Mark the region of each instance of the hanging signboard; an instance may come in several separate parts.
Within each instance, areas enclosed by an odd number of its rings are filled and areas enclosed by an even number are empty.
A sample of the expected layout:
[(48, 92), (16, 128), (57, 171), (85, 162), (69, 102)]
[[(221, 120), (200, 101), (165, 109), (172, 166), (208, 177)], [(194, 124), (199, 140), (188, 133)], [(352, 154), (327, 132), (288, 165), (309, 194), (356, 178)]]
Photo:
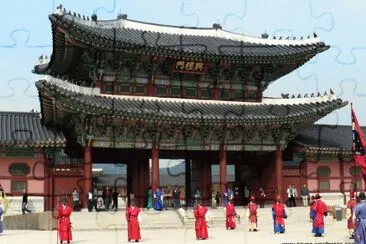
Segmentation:
[(206, 69), (206, 63), (201, 61), (191, 61), (177, 60), (174, 65), (173, 71), (176, 72), (182, 73), (201, 74), (205, 73)]

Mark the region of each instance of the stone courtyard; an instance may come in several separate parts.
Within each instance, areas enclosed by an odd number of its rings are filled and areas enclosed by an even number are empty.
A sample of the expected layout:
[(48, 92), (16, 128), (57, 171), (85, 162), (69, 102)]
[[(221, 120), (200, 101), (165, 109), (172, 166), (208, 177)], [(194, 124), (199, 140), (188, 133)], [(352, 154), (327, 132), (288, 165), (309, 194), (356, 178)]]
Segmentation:
[[(286, 221), (286, 234), (273, 234), (273, 224), (270, 212), (270, 208), (261, 209), (261, 213), (259, 218), (259, 232), (248, 232), (248, 225), (246, 220), (243, 215), (244, 209), (237, 209), (239, 213), (242, 217), (237, 229), (233, 231), (229, 231), (225, 229), (224, 218), (219, 217), (223, 213), (222, 209), (210, 209), (215, 219), (209, 222), (209, 239), (203, 243), (221, 244), (229, 241), (234, 244), (249, 243), (353, 243), (353, 240), (348, 239), (348, 231), (346, 228), (346, 220), (337, 221), (331, 216), (326, 217), (326, 234), (320, 238), (313, 237), (310, 232), (311, 228), (311, 224), (308, 216), (308, 208), (299, 207), (297, 208), (287, 208), (289, 218)], [(95, 244), (104, 243), (108, 244), (121, 243), (127, 243), (124, 211), (91, 213), (85, 212), (74, 213), (72, 218), (74, 231), (73, 232), (73, 243), (82, 243)], [(141, 226), (142, 243), (171, 244), (195, 243), (200, 242), (195, 239), (195, 234), (190, 209), (186, 213), (190, 220), (184, 224), (176, 220), (180, 217), (173, 211), (163, 211), (162, 214), (156, 214), (155, 211), (143, 211), (143, 222)], [(8, 230), (5, 230), (0, 239), (0, 243), (34, 243), (45, 244), (57, 242), (57, 231)]]

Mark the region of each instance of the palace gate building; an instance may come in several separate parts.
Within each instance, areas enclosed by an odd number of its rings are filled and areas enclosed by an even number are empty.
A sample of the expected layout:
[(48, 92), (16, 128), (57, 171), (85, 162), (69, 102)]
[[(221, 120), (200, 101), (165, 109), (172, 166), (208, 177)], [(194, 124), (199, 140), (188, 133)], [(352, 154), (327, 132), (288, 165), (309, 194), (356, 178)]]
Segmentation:
[[(265, 33), (260, 38), (232, 33), (224, 30), (217, 23), (211, 28), (193, 28), (146, 23), (128, 19), (127, 15), (121, 14), (114, 20), (99, 20), (96, 14), (89, 18), (58, 8), (49, 18), (52, 29), (53, 51), (50, 58), (42, 57), (32, 72), (41, 75), (36, 83), (41, 105), (41, 122), (43, 126), (64, 136), (53, 149), (62, 147), (70, 157), (81, 159), (83, 166), (74, 185), (85, 195), (87, 191), (92, 189), (92, 165), (96, 162), (124, 162), (127, 166), (127, 190), (134, 193), (138, 205), (143, 205), (146, 189), (151, 185), (154, 190), (159, 186), (159, 159), (185, 159), (185, 193), (188, 202), (197, 186), (201, 189), (204, 199), (211, 199), (212, 191), (211, 165), (219, 165), (220, 190), (222, 195), (227, 183), (227, 165), (234, 165), (235, 171), (234, 185), (241, 188), (245, 181), (254, 191), (262, 186), (270, 199), (277, 194), (285, 198), (283, 154), (288, 144), (299, 132), (333, 111), (347, 105), (332, 92), (301, 97), (284, 95), (280, 98), (265, 98), (263, 93), (271, 83), (297, 69), (316, 55), (330, 48), (315, 35), (298, 38), (271, 38)], [(50, 191), (67, 183), (66, 177), (47, 182), (44, 191)], [(47, 161), (54, 161), (52, 150), (48, 149)], [(241, 202), (240, 194), (235, 198)]]

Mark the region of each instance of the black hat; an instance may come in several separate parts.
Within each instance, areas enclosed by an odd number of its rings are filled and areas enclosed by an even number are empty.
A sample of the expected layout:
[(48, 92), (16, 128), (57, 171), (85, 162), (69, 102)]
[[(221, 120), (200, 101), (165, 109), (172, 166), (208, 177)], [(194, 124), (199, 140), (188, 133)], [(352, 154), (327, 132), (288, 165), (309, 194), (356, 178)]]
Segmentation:
[(359, 193), (359, 199), (361, 200), (365, 200), (366, 198), (365, 191), (364, 193), (363, 191)]
[(67, 199), (65, 198), (63, 198), (62, 201), (62, 203), (67, 203)]

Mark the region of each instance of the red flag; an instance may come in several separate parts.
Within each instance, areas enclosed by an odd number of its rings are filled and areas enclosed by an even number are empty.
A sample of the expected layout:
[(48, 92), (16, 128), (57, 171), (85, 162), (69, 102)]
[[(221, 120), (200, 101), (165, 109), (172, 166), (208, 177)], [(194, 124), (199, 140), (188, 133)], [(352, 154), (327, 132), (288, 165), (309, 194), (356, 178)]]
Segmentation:
[(352, 106), (352, 104), (351, 103), (352, 122), (353, 142), (354, 159), (357, 164), (361, 166), (363, 175), (366, 175), (366, 159), (365, 150), (366, 142), (364, 137), (363, 132), (360, 127), (356, 116)]

